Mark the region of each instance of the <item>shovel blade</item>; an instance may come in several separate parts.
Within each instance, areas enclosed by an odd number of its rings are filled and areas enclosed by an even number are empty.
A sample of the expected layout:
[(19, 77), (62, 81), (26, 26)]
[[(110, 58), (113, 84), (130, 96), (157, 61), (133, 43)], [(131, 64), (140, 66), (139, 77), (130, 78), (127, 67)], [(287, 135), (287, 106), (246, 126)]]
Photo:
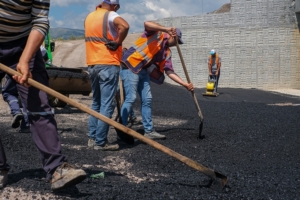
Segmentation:
[(210, 188), (216, 191), (221, 192), (222, 192), (223, 188), (224, 188), (228, 181), (228, 178), (224, 175), (217, 172), (215, 172), (216, 177), (215, 179), (211, 179), (211, 184), (209, 185), (209, 189)]

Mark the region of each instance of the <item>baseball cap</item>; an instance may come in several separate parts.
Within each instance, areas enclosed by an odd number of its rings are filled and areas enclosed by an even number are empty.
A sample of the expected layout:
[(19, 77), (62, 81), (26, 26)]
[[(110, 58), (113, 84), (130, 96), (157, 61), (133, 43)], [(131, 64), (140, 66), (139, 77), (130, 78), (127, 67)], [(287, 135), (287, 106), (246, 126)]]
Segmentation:
[(178, 37), (178, 44), (183, 44), (183, 40), (181, 39), (182, 35), (181, 31), (179, 30), (181, 29), (176, 28), (176, 32)]
[(213, 48), (210, 52), (211, 55), (215, 54), (216, 52)]
[(102, 2), (104, 2), (108, 4), (119, 4), (119, 0), (105, 0)]

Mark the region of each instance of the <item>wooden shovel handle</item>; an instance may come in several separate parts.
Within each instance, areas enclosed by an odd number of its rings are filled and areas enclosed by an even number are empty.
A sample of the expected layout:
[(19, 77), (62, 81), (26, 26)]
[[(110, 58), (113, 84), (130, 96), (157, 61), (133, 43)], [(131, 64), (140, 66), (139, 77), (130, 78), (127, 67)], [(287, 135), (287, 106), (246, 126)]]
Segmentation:
[[(190, 77), (189, 77), (185, 63), (178, 43), (178, 38), (176, 38), (176, 45), (177, 49), (182, 65), (186, 78), (188, 83), (191, 83)], [(195, 91), (191, 91), (194, 101), (196, 107), (198, 111), (198, 114), (202, 122), (204, 120), (200, 107), (198, 103), (198, 101), (194, 92)]]
[[(75, 101), (55, 91), (48, 87), (37, 82), (30, 78), (28, 80), (29, 85), (30, 85), (43, 91), (50, 95), (59, 99), (67, 103), (72, 106), (77, 108), (95, 117), (116, 128), (138, 139), (159, 150), (178, 160), (191, 167), (201, 172), (206, 175), (215, 180), (218, 176), (219, 173), (200, 164), (191, 159), (184, 156), (158, 143), (138, 133), (133, 130), (126, 127), (107, 117), (102, 115), (86, 106)], [(22, 75), (18, 72), (0, 63), (0, 70), (1, 70), (11, 75), (16, 75), (20, 76)]]

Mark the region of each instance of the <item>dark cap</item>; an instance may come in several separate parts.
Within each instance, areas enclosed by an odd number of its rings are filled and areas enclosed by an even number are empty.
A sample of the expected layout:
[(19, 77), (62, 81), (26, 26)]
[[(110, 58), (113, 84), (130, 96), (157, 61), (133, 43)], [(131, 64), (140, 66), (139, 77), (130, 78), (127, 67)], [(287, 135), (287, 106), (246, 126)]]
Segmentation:
[(181, 33), (180, 29), (176, 28), (176, 32), (178, 37), (178, 42), (179, 44), (183, 44), (183, 41), (181, 37), (182, 37), (182, 33)]

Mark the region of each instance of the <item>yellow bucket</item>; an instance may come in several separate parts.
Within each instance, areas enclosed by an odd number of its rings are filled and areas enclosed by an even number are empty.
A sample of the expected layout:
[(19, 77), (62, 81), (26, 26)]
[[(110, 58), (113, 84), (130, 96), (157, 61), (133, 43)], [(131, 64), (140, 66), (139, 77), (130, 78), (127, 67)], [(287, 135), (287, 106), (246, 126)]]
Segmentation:
[(206, 88), (208, 91), (213, 91), (214, 89), (214, 82), (208, 82)]

